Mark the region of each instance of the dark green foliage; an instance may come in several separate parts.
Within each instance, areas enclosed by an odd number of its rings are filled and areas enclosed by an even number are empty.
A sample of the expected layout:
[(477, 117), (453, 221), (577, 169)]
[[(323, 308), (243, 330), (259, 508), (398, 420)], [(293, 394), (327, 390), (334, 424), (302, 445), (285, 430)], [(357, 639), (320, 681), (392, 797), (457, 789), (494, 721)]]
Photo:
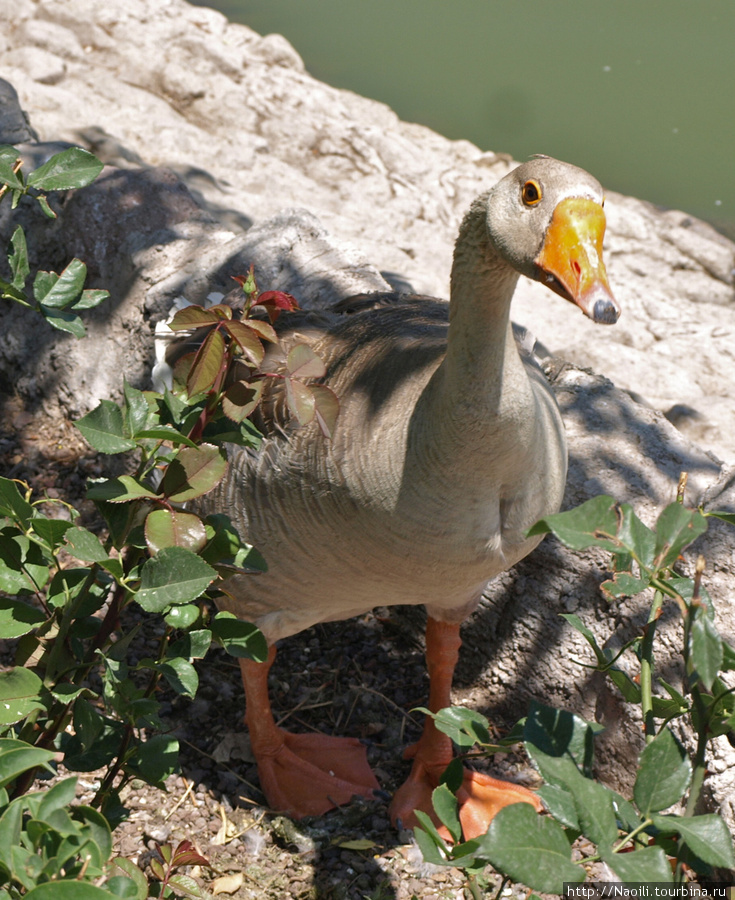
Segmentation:
[[(206, 894), (180, 867), (206, 863), (186, 842), (175, 848), (159, 846), (160, 860), (152, 861), (153, 885), (125, 859), (110, 860), (110, 827), (124, 815), (119, 792), (133, 777), (161, 787), (178, 766), (178, 742), (162, 728), (157, 689), (163, 683), (183, 698), (194, 699), (198, 688), (197, 661), (215, 644), (236, 658), (266, 659), (266, 641), (256, 627), (227, 613), (214, 613), (210, 601), (231, 574), (259, 574), (268, 568), (256, 549), (244, 543), (226, 515), (203, 517), (181, 507), (216, 487), (228, 468), (225, 442), (256, 447), (261, 437), (246, 417), (261, 398), (263, 376), (253, 370), (265, 356), (260, 339), (277, 340), (271, 324), (249, 319), (249, 309), (258, 304), (274, 310), (294, 306), (280, 294), (262, 301), (250, 277), (247, 313), (237, 321), (228, 307), (183, 309), (173, 327), (212, 325), (183, 383), (164, 393), (143, 392), (125, 383), (121, 405), (105, 400), (76, 424), (93, 449), (104, 454), (131, 453), (130, 474), (93, 482), (87, 491), (105, 522), (99, 535), (80, 525), (78, 512), (63, 501), (35, 498), (26, 484), (0, 477), (0, 627), (4, 638), (18, 638), (17, 665), (0, 675), (0, 898), (32, 897), (88, 900), (111, 895), (145, 900), (148, 895), (202, 897)], [(76, 334), (84, 333), (74, 311), (100, 301), (102, 292), (82, 292), (84, 265), (75, 260), (60, 274), (38, 272), (33, 287), (40, 309), (52, 323)], [(23, 182), (12, 148), (0, 148), (0, 181), (16, 196), (32, 188), (48, 190), (83, 184), (98, 169), (83, 150), (58, 155)], [(68, 778), (41, 795), (28, 793), (35, 779), (60, 759), (68, 771), (104, 773), (90, 807), (72, 807), (76, 778)], [(128, 661), (139, 626), (120, 633), (120, 617), (130, 605), (158, 619), (159, 645), (154, 656)], [(312, 397), (312, 389), (297, 379), (323, 373), (323, 364), (309, 349), (298, 349), (282, 377)], [(28, 270), (23, 232), (15, 231), (10, 260), (14, 284), (0, 284), (3, 295), (19, 301)], [(226, 388), (228, 370), (243, 358), (252, 368), (255, 387)], [(337, 401), (328, 393), (313, 402), (312, 417), (334, 424)], [(93, 669), (103, 685), (99, 696), (89, 687)], [(304, 421), (303, 407), (294, 403), (293, 416)]]
[[(35, 309), (55, 328), (78, 337), (84, 336), (85, 329), (78, 312), (97, 306), (110, 295), (105, 290), (84, 290), (86, 267), (79, 259), (73, 259), (61, 273), (40, 271), (35, 274), (30, 295), (26, 289), (26, 283), (31, 273), (25, 235), (21, 226), (17, 226), (11, 238), (8, 260), (12, 276), (10, 283), (0, 278), (0, 297)], [(56, 217), (43, 191), (66, 190), (83, 187), (92, 182), (102, 170), (103, 164), (90, 153), (80, 148), (70, 148), (54, 155), (43, 165), (24, 178), (21, 168), (21, 160), (15, 148), (5, 145), (0, 147), (0, 200), (9, 193), (14, 210), (22, 196), (27, 195), (36, 198), (46, 216)]]
[[(548, 517), (529, 530), (532, 535), (551, 531), (571, 549), (601, 548), (612, 553), (614, 576), (601, 587), (615, 602), (648, 589), (652, 594), (651, 609), (644, 630), (616, 652), (602, 646), (577, 615), (564, 614), (567, 623), (585, 638), (595, 659), (591, 667), (607, 674), (628, 703), (640, 704), (647, 742), (640, 756), (631, 802), (593, 778), (594, 740), (601, 727), (567, 712), (533, 702), (521, 730), (525, 749), (546, 783), (538, 790), (551, 818), (539, 817), (528, 804), (519, 803), (500, 810), (485, 836), (463, 843), (452, 785), (453, 771), (433, 794), (435, 812), (455, 842), (448, 845), (425, 815), (415, 835), (427, 861), (464, 867), (475, 897), (482, 867), (490, 863), (502, 874), (541, 892), (561, 893), (563, 882), (584, 881), (584, 863), (601, 858), (623, 882), (681, 882), (684, 864), (705, 877), (716, 867), (735, 867), (732, 837), (719, 815), (694, 815), (705, 772), (705, 748), (711, 737), (735, 731), (735, 699), (719, 673), (735, 667), (735, 652), (716, 631), (711, 599), (700, 583), (705, 561), (699, 558), (694, 579), (682, 577), (672, 569), (686, 547), (707, 529), (707, 518), (701, 511), (687, 509), (680, 499), (663, 509), (653, 530), (644, 525), (631, 508), (602, 495), (571, 511)], [(681, 692), (655, 674), (654, 638), (662, 604), (672, 602), (683, 620), (683, 661), (686, 674)], [(477, 713), (457, 706), (433, 715), (438, 729), (450, 735), (460, 751), (478, 747), (487, 754), (499, 748), (489, 744), (488, 722)], [(698, 739), (694, 756), (691, 760), (667, 723), (682, 716), (688, 719)], [(596, 855), (573, 863), (569, 847), (580, 833), (596, 847)], [(641, 673), (634, 680), (617, 663), (626, 652), (637, 662)], [(686, 799), (684, 815), (663, 812)], [(728, 514), (714, 514), (728, 522)]]

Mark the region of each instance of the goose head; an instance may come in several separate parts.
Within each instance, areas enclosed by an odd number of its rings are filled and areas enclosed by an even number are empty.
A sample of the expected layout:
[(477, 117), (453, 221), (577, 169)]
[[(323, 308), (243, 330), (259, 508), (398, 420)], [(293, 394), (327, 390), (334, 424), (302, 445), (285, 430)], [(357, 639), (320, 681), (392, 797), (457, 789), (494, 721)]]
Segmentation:
[(545, 285), (556, 293), (579, 306), (587, 316), (597, 323), (614, 325), (620, 314), (620, 308), (610, 289), (602, 259), (602, 246), (605, 229), (604, 198), (600, 184), (584, 170), (548, 157), (539, 156), (518, 167), (502, 179), (487, 195), (486, 227), (490, 244), (503, 260), (518, 272)]

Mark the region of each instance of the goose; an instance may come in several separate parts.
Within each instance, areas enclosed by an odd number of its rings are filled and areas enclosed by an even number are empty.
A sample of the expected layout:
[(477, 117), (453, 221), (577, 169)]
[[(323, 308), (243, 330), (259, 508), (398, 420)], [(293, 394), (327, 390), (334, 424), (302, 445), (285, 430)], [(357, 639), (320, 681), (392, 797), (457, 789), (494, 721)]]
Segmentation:
[[(257, 423), (265, 435), (258, 451), (233, 447), (227, 476), (205, 500), (205, 512), (226, 512), (245, 539), (257, 547), (269, 562), (267, 574), (233, 577), (217, 606), (256, 624), (268, 640), (267, 661), (240, 660), (246, 699), (246, 719), (260, 782), (270, 808), (298, 817), (319, 815), (358, 796), (373, 797), (379, 786), (361, 742), (353, 738), (289, 732), (275, 724), (268, 693), (268, 676), (278, 641), (320, 622), (347, 619), (384, 605), (423, 604), (427, 609), (426, 656), (430, 680), (428, 707), (433, 713), (451, 704), (450, 691), (460, 646), (460, 624), (475, 609), (488, 582), (531, 552), (540, 538), (525, 536), (531, 524), (560, 508), (566, 479), (567, 453), (563, 423), (553, 395), (541, 371), (518, 351), (508, 311), (520, 275), (537, 281), (576, 305), (596, 323), (613, 324), (621, 312), (608, 284), (602, 253), (605, 219), (601, 184), (583, 169), (540, 155), (514, 169), (472, 203), (460, 226), (452, 263), (450, 302), (415, 296), (362, 296), (326, 314), (295, 313), (279, 318), (281, 347), (306, 341), (328, 366), (324, 382), (337, 394), (341, 408), (331, 440), (324, 438), (315, 424), (297, 428), (287, 420), (281, 380), (273, 379)], [(414, 827), (416, 809), (432, 814), (431, 795), (453, 754), (451, 742), (427, 716), (421, 737), (404, 755), (413, 760), (409, 777), (393, 796), (389, 813), (396, 826)], [(484, 833), (497, 810), (514, 801), (542, 806), (533, 791), (467, 769), (458, 796), (465, 840)]]

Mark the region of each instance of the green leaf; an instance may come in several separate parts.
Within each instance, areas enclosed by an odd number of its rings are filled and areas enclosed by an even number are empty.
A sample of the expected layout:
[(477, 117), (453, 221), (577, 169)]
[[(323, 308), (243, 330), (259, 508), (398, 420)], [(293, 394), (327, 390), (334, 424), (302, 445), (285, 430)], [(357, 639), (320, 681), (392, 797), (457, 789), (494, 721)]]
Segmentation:
[(179, 444), (194, 448), (199, 446), (184, 434), (171, 425), (159, 424), (144, 429), (135, 434), (136, 439), (160, 441), (168, 441), (174, 444)]
[(60, 310), (69, 306), (80, 296), (86, 277), (86, 265), (78, 259), (73, 259), (65, 268), (59, 276), (54, 278), (55, 273), (39, 272), (34, 281), (33, 290), (35, 299), (48, 309)]
[(0, 529), (0, 589), (12, 595), (24, 591), (34, 592), (40, 589), (47, 583), (49, 576), (49, 563), (40, 546), (11, 527)]
[(8, 148), (13, 154), (5, 152), (7, 144), (2, 149), (0, 156), (0, 184), (6, 184), (12, 191), (24, 191), (25, 187), (20, 174), (13, 171), (16, 164), (20, 159), (19, 155), (14, 148)]
[(689, 661), (692, 668), (691, 679), (694, 684), (698, 678), (707, 690), (710, 689), (723, 664), (723, 650), (722, 641), (713, 621), (706, 614), (705, 610), (701, 606), (690, 608), (691, 622), (689, 632)]
[(634, 799), (641, 813), (646, 816), (666, 808), (681, 800), (690, 782), (692, 773), (691, 764), (684, 749), (667, 726), (643, 750), (640, 757), (639, 768), (634, 788)]
[(169, 464), (161, 484), (161, 490), (168, 499), (174, 502), (182, 503), (205, 494), (217, 485), (224, 475), (227, 467), (227, 459), (223, 450), (211, 444), (203, 443), (197, 449), (187, 448), (182, 449), (174, 460)]
[(607, 580), (601, 584), (602, 590), (607, 594), (614, 597), (634, 596), (649, 587), (651, 581), (647, 578), (638, 578), (626, 572), (616, 572), (612, 580)]
[(0, 739), (0, 787), (4, 787), (16, 779), (18, 775), (30, 769), (41, 766), (51, 769), (47, 764), (55, 758), (56, 752), (30, 746), (24, 742), (10, 739)]
[(723, 819), (718, 814), (710, 814), (687, 817), (653, 814), (651, 818), (655, 827), (664, 834), (678, 834), (694, 854), (709, 865), (731, 869), (735, 866), (735, 856), (732, 837)]
[(92, 154), (87, 151), (77, 147), (72, 147), (54, 155), (43, 165), (29, 174), (27, 180), (27, 185), (43, 191), (64, 190), (82, 187), (92, 182), (102, 171), (103, 163)]
[(156, 556), (146, 561), (142, 568), (140, 588), (135, 595), (136, 602), (147, 612), (162, 612), (172, 606), (188, 604), (199, 598), (216, 576), (216, 572), (202, 559), (190, 551), (180, 547), (163, 548)]
[(43, 541), (49, 549), (56, 549), (62, 542), (66, 531), (73, 526), (72, 522), (67, 520), (50, 518), (36, 513), (33, 518), (33, 529), (37, 537)]
[(467, 749), (477, 744), (490, 744), (491, 740), (488, 719), (478, 712), (464, 707), (447, 707), (434, 714), (427, 709), (420, 708), (421, 712), (433, 717), (436, 729), (449, 736), (457, 747), (461, 749)]
[(77, 559), (87, 562), (102, 562), (108, 558), (109, 554), (102, 545), (98, 537), (91, 532), (84, 528), (75, 526), (66, 531), (65, 540), (71, 554)]
[(432, 803), (434, 810), (442, 823), (447, 829), (454, 842), (460, 842), (462, 835), (462, 830), (459, 818), (458, 809), (458, 802), (456, 797), (446, 784), (440, 784), (432, 793)]
[(125, 436), (122, 411), (118, 405), (108, 400), (103, 400), (95, 409), (75, 422), (77, 428), (92, 447), (97, 451), (108, 454), (114, 454), (135, 448), (137, 443)]
[(148, 883), (147, 879), (136, 863), (129, 859), (121, 857), (115, 857), (110, 862), (111, 866), (121, 871), (132, 880), (136, 888), (136, 893), (133, 900), (148, 900)]
[(670, 883), (673, 879), (672, 871), (664, 851), (660, 846), (651, 846), (629, 853), (617, 853), (607, 852), (603, 854), (603, 859), (624, 883), (656, 882), (665, 883)]
[(36, 199), (40, 206), (42, 211), (48, 218), (53, 219), (58, 218), (56, 213), (49, 204), (48, 199), (45, 195), (38, 195)]
[(197, 604), (186, 604), (188, 605), (177, 606), (173, 607), (164, 617), (166, 624), (173, 628), (182, 629), (188, 628), (196, 622), (202, 612)]
[(30, 272), (25, 234), (20, 224), (15, 229), (11, 238), (12, 253), (8, 257), (13, 278), (12, 283), (13, 287), (18, 290), (23, 291), (27, 279)]
[(8, 516), (18, 523), (27, 527), (34, 512), (32, 505), (26, 501), (21, 492), (18, 483), (4, 477), (0, 477), (0, 515), (4, 516)]
[(422, 811), (417, 809), (414, 814), (420, 825), (414, 829), (414, 836), (425, 861), (433, 865), (454, 865), (453, 861), (449, 861), (449, 855), (447, 846), (437, 830), (430, 817)]
[[(212, 632), (209, 628), (190, 631), (183, 635), (170, 646), (167, 652), (167, 658), (182, 657), (189, 660), (196, 658), (199, 659), (204, 658), (210, 648), (212, 639)], [(193, 608), (198, 611), (198, 606)], [(182, 609), (182, 607), (176, 607), (176, 609)]]
[(129, 877), (121, 875), (110, 875), (104, 885), (109, 893), (120, 900), (146, 900), (147, 894), (141, 895), (137, 885)]
[(11, 284), (3, 279), (0, 278), (0, 298), (14, 300), (24, 304), (28, 304), (28, 298), (27, 298), (24, 290), (17, 289)]
[(594, 752), (594, 737), (602, 728), (564, 710), (559, 710), (532, 700), (524, 728), (524, 739), (528, 752), (541, 768), (539, 757), (570, 759), (587, 778), (591, 776)]
[(73, 879), (69, 880), (48, 882), (32, 888), (25, 896), (25, 900), (110, 900), (111, 896), (109, 892), (93, 884)]
[(40, 610), (20, 600), (9, 597), (0, 596), (0, 633), (6, 641), (26, 634), (46, 619), (45, 614)]
[(100, 289), (87, 289), (82, 291), (80, 298), (72, 305), (71, 309), (77, 311), (94, 308), (110, 297), (109, 291)]
[(54, 608), (67, 608), (82, 595), (82, 604), (74, 604), (74, 618), (78, 618), (95, 613), (103, 604), (105, 597), (105, 592), (103, 587), (89, 580), (90, 572), (89, 568), (63, 568), (56, 572), (49, 587), (47, 599), (48, 605)]
[(56, 329), (70, 334), (79, 339), (83, 338), (86, 334), (86, 330), (82, 321), (75, 313), (65, 310), (48, 308), (41, 303), (40, 311), (50, 325)]
[(168, 883), (175, 891), (182, 893), (193, 900), (209, 900), (210, 894), (204, 889), (190, 876), (178, 873), (169, 878)]
[(722, 511), (709, 511), (705, 513), (705, 517), (713, 517), (726, 522), (732, 525), (735, 525), (735, 513), (726, 512)]
[(136, 437), (140, 431), (145, 428), (151, 416), (151, 409), (144, 393), (130, 385), (125, 378), (123, 382), (124, 400), (124, 407), (123, 416), (126, 433)]
[(555, 785), (545, 784), (536, 790), (537, 795), (541, 798), (552, 817), (565, 826), (577, 831), (581, 831), (574, 797), (567, 790)]
[(37, 811), (35, 817), (39, 819), (43, 819), (54, 811), (71, 805), (75, 798), (77, 780), (77, 776), (71, 776), (64, 779), (47, 789), (43, 795)]
[(676, 561), (683, 549), (707, 530), (707, 519), (696, 510), (688, 509), (678, 502), (673, 502), (662, 511), (657, 521), (656, 528), (656, 545), (655, 549), (656, 561), (659, 568), (668, 567)]
[(153, 511), (147, 516), (145, 526), (146, 541), (151, 552), (155, 553), (165, 547), (183, 547), (196, 553), (203, 548), (206, 543), (206, 533), (204, 523), (197, 515), (176, 510), (159, 509)]
[(618, 835), (616, 817), (613, 807), (613, 793), (603, 785), (580, 774), (576, 777), (571, 778), (568, 786), (573, 795), (582, 832), (587, 837), (600, 848), (609, 847), (613, 844)]
[(176, 771), (178, 764), (179, 743), (176, 739), (168, 735), (156, 735), (137, 747), (126, 767), (148, 783), (154, 785), (162, 785), (165, 780)]
[(491, 823), (487, 833), (477, 840), (483, 858), (487, 859), (499, 872), (536, 890), (548, 893), (562, 894), (564, 882), (582, 882), (585, 877), (584, 869), (571, 861), (571, 848), (563, 829), (553, 820), (539, 816), (529, 803), (516, 803), (501, 809)]
[(140, 499), (160, 499), (160, 495), (131, 476), (123, 475), (118, 478), (114, 478), (94, 483), (88, 488), (87, 495), (88, 499), (101, 500), (113, 503), (122, 503)]
[(260, 662), (265, 661), (268, 655), (268, 648), (265, 638), (255, 625), (238, 619), (230, 613), (220, 612), (213, 617), (210, 624), (213, 639), (218, 643), (231, 655), (237, 658), (247, 658)]
[(572, 549), (581, 550), (594, 546), (602, 546), (607, 549), (616, 550), (617, 546), (608, 539), (616, 535), (621, 520), (616, 511), (616, 504), (612, 497), (600, 495), (571, 510), (546, 517), (535, 524), (527, 533), (530, 536), (552, 532), (566, 545)]
[(193, 665), (183, 658), (172, 658), (154, 666), (161, 674), (176, 693), (194, 700), (198, 687), (199, 681), (197, 673)]
[(23, 719), (35, 710), (45, 708), (39, 697), (42, 688), (42, 683), (39, 677), (29, 669), (21, 667), (15, 667), (7, 671), (0, 673), (0, 725), (12, 724)]
[(654, 561), (656, 537), (653, 531), (640, 520), (629, 504), (623, 504), (620, 508), (622, 519), (617, 536), (623, 545), (639, 562), (643, 568), (650, 571)]
[(8, 871), (12, 871), (12, 858), (11, 849), (20, 843), (24, 798), (19, 798), (7, 805), (0, 818), (0, 861)]

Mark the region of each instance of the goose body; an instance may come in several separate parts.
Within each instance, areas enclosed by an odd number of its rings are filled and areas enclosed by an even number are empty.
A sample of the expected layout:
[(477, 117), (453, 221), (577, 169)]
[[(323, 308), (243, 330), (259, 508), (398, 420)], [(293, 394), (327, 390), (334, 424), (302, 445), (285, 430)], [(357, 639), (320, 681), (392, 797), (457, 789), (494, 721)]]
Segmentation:
[[(206, 500), (209, 511), (227, 511), (242, 535), (265, 555), (270, 569), (262, 576), (233, 579), (221, 606), (260, 626), (270, 645), (319, 621), (349, 618), (379, 605), (425, 604), (428, 612), (427, 649), (433, 711), (449, 704), (451, 680), (459, 646), (459, 623), (474, 609), (487, 582), (529, 553), (538, 541), (524, 533), (538, 519), (559, 509), (565, 484), (567, 457), (563, 425), (552, 393), (540, 371), (519, 353), (510, 322), (510, 304), (520, 274), (533, 278), (580, 306), (595, 322), (613, 323), (620, 312), (609, 290), (602, 262), (603, 198), (599, 183), (582, 169), (543, 156), (518, 167), (473, 203), (461, 226), (455, 249), (449, 304), (427, 298), (380, 298), (355, 301), (356, 312), (282, 316), (281, 339), (286, 350), (290, 343), (308, 342), (327, 365), (326, 383), (337, 393), (341, 409), (333, 438), (326, 441), (314, 425), (299, 429), (288, 421), (277, 382), (260, 409), (265, 439), (259, 451), (235, 451), (225, 481)], [(274, 726), (267, 694), (267, 675), (269, 664), (242, 663), (249, 726), (262, 784), (270, 805), (298, 816), (321, 812), (357, 793), (369, 795), (378, 785), (357, 742), (314, 735), (292, 735)], [(431, 810), (430, 793), (451, 757), (451, 744), (427, 721), (422, 739), (408, 753), (415, 758), (411, 776), (393, 800), (393, 818), (411, 825), (415, 808)], [(483, 831), (495, 811), (510, 801), (538, 802), (528, 791), (467, 772), (461, 812), (466, 838)]]
[(443, 369), (449, 328), (447, 304), (427, 298), (399, 299), (398, 303), (349, 315), (320, 316), (307, 332), (286, 317), (284, 342), (307, 340), (328, 366), (328, 383), (340, 399), (340, 412), (332, 439), (326, 442), (315, 425), (304, 428), (287, 426), (285, 432), (261, 421), (267, 435), (260, 451), (235, 454), (228, 478), (208, 502), (228, 511), (239, 531), (267, 556), (269, 572), (256, 578), (246, 576), (228, 586), (235, 599), (220, 604), (258, 625), (271, 643), (321, 621), (349, 618), (384, 604), (424, 604), (432, 615), (459, 623), (470, 613), (489, 580), (525, 556), (539, 540), (523, 534), (537, 519), (559, 508), (566, 476), (565, 434), (554, 398), (541, 372), (518, 356), (508, 322), (500, 334), (511, 346), (500, 398), (487, 398), (497, 408), (468, 424), (467, 406), (477, 406), (478, 394), (489, 395), (488, 386), (473, 377), (448, 385)]

